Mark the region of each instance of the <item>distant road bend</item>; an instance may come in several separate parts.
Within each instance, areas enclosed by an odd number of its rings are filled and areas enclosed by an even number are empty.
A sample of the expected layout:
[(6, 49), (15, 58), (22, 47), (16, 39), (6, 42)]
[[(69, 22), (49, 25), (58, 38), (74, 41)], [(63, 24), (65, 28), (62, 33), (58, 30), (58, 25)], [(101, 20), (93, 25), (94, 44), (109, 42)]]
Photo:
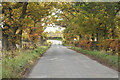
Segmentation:
[(60, 41), (55, 40), (51, 40), (53, 43), (51, 47), (52, 48), (49, 48), (45, 54), (40, 59), (31, 72), (28, 77), (29, 78), (118, 78), (118, 72), (103, 65), (99, 63), (94, 60), (91, 59), (84, 55), (69, 49), (64, 46), (62, 46), (62, 42)]

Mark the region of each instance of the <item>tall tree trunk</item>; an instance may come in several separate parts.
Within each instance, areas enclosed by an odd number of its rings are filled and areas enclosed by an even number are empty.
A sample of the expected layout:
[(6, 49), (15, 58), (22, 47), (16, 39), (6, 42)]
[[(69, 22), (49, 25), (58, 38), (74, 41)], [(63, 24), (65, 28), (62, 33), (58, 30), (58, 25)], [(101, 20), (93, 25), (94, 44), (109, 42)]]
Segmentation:
[(10, 50), (11, 48), (10, 44), (8, 40), (8, 35), (2, 33), (2, 49), (5, 50)]
[[(8, 50), (12, 49), (11, 48), (11, 44), (9, 43), (13, 43), (12, 44), (15, 48), (15, 45), (16, 47), (15, 42), (10, 42), (8, 39), (9, 35), (4, 34), (5, 30), (6, 31), (5, 29), (2, 33), (2, 48)], [(24, 2), (22, 10), (22, 13), (20, 17), (21, 18), (23, 19), (25, 17), (27, 8), (28, 2)], [(11, 12), (12, 10), (9, 6), (9, 11), (10, 11), (9, 15), (9, 19), (12, 20), (11, 16)], [(12, 27), (10, 26), (6, 23), (5, 25), (9, 27), (7, 28), (10, 29)], [(4, 9), (3, 7), (2, 12), (4, 15), (5, 8)], [(20, 39), (20, 44), (21, 42), (22, 43), (21, 36)], [(21, 33), (20, 35), (22, 35), (22, 30)], [(6, 13), (5, 16), (7, 15)], [(21, 27), (22, 27), (22, 26), (21, 25)], [(15, 34), (14, 33), (14, 35), (15, 35)], [(14, 38), (13, 37), (13, 39), (14, 39)], [(22, 44), (21, 44), (21, 45), (22, 45)]]
[(41, 36), (40, 38), (40, 42), (43, 46), (43, 36)]
[[(22, 13), (20, 17), (21, 19), (25, 19), (23, 18), (25, 17), (27, 8), (28, 2), (24, 2), (22, 9)], [(20, 43), (20, 48), (22, 48), (22, 28), (19, 34), (20, 35), (19, 39)], [(22, 26), (23, 25), (19, 26), (22, 27)]]
[(111, 20), (112, 32), (112, 37), (114, 40), (115, 36), (115, 29), (116, 29), (115, 25), (115, 21), (114, 21), (116, 14), (112, 17), (111, 16)]
[[(12, 27), (5, 22), (4, 25), (5, 26), (7, 26), (9, 28), (7, 29), (2, 28), (2, 49), (6, 50), (10, 50), (11, 48), (11, 46), (8, 39), (9, 35), (5, 34), (5, 30), (6, 31)], [(12, 9), (10, 7), (8, 8), (9, 12), (9, 18), (11, 21), (11, 13)], [(4, 6), (2, 9), (2, 14), (4, 14), (4, 16), (7, 16), (7, 14), (5, 14), (5, 10), (6, 10)]]
[(21, 29), (19, 35), (21, 36), (19, 37), (20, 43), (20, 48), (22, 48), (22, 31)]
[(92, 38), (91, 36), (92, 41), (94, 41), (94, 34), (92, 34)]
[(100, 33), (98, 32), (97, 31), (96, 36), (97, 41), (101, 40), (100, 39)]
[(87, 38), (88, 42), (90, 39), (90, 37), (88, 35)]
[(79, 40), (81, 40), (82, 36), (83, 35), (79, 34)]
[(107, 31), (107, 28), (105, 23), (104, 35), (104, 39), (107, 39), (107, 33), (106, 35)]
[(112, 29), (112, 37), (114, 40), (115, 36), (115, 26), (113, 24)]

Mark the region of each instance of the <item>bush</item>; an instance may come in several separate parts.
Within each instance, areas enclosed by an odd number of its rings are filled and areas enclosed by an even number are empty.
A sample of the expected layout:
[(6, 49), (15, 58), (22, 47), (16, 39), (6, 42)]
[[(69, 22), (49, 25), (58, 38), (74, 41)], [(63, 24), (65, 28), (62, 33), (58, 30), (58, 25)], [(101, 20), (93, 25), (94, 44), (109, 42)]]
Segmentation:
[(80, 46), (81, 48), (90, 50), (92, 45), (92, 42), (91, 41), (83, 40), (80, 42)]
[(78, 47), (89, 50), (97, 50), (100, 51), (98, 50), (112, 51), (112, 55), (119, 52), (119, 45), (120, 47), (119, 43), (120, 45), (120, 40), (116, 39), (106, 39), (108, 40), (100, 41), (93, 41), (81, 40), (80, 42), (78, 41), (75, 42), (75, 46)]
[(53, 43), (49, 40), (47, 40), (47, 44), (51, 45)]
[(119, 43), (118, 43), (120, 40), (118, 39), (108, 39), (104, 41), (101, 41), (98, 43), (99, 49), (105, 50), (106, 51), (110, 51), (108, 50), (112, 51), (112, 55), (116, 53), (118, 53), (118, 51)]
[(62, 40), (62, 44), (65, 45), (66, 44), (66, 40)]
[(75, 41), (75, 43), (74, 41), (75, 47), (80, 47), (80, 43), (79, 45), (80, 42), (79, 41)]

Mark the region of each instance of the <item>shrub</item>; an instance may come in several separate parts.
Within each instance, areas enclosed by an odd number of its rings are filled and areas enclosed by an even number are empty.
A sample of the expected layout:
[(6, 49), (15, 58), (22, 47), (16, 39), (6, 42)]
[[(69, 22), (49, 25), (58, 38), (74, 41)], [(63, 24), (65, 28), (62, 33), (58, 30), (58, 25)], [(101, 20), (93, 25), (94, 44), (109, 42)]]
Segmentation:
[(108, 50), (112, 51), (112, 55), (118, 52), (118, 45), (119, 47), (118, 43), (119, 45), (118, 41), (120, 40), (116, 39), (106, 39), (108, 40), (100, 41), (99, 42), (97, 45), (99, 46), (99, 49), (107, 51), (110, 51)]
[(80, 47), (83, 48), (90, 50), (92, 45), (92, 42), (91, 41), (83, 40), (80, 42)]
[(75, 43), (74, 41), (75, 47), (80, 47), (79, 41), (75, 41)]

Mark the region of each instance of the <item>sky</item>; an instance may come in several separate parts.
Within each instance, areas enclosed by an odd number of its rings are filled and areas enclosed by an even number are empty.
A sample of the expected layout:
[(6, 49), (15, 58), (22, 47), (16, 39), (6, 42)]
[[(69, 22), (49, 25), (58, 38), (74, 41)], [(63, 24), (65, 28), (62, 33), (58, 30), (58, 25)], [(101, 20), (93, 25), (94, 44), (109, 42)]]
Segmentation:
[[(52, 31), (53, 32), (54, 32), (55, 34), (56, 30), (60, 31), (60, 32), (64, 30), (65, 28), (62, 27), (58, 25), (55, 25), (54, 23), (52, 24), (47, 25), (45, 30), (44, 31), (44, 32), (48, 32), (48, 33)], [(62, 13), (62, 11), (60, 9), (56, 10), (56, 8), (53, 8), (57, 11), (55, 12), (54, 12), (51, 14), (55, 17), (58, 17), (58, 18), (57, 21), (62, 20), (64, 19), (60, 18), (56, 15), (56, 13)], [(47, 16), (50, 18), (52, 16)], [(43, 25), (44, 25), (44, 24), (43, 23)]]
[(48, 26), (44, 31), (44, 32), (48, 32), (53, 31), (55, 34), (56, 30), (59, 30), (60, 32), (64, 30), (66, 28), (60, 27), (62, 26), (55, 25), (54, 27), (50, 27)]

